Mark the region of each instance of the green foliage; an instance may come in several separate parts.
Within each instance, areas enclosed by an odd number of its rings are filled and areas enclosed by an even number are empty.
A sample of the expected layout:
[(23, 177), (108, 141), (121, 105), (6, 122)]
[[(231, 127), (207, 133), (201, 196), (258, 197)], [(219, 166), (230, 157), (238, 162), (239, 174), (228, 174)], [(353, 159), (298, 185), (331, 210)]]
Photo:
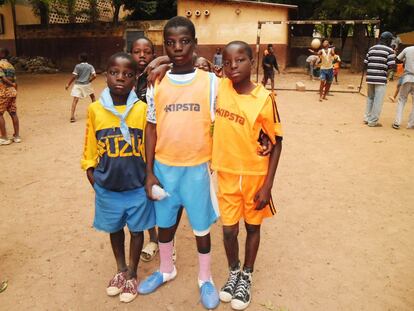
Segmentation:
[(128, 18), (130, 20), (145, 20), (164, 19), (168, 19), (176, 15), (177, 13), (176, 9), (177, 5), (177, 0), (160, 0), (156, 1), (148, 0), (142, 0), (138, 1), (134, 0), (129, 0), (125, 1), (125, 8), (132, 11)]

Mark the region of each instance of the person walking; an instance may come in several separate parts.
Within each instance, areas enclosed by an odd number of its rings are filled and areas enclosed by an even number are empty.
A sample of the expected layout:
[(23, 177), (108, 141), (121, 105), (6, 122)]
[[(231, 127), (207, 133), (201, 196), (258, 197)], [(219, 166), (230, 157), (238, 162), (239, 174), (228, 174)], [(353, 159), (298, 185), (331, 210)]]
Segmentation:
[(378, 122), (381, 112), (386, 89), (388, 70), (392, 70), (395, 66), (395, 55), (394, 50), (390, 47), (393, 36), (391, 33), (386, 31), (381, 34), (379, 43), (371, 47), (368, 52), (364, 61), (367, 69), (367, 75), (366, 79), (368, 92), (365, 115), (364, 118), (364, 123), (371, 127), (376, 127), (383, 126)]

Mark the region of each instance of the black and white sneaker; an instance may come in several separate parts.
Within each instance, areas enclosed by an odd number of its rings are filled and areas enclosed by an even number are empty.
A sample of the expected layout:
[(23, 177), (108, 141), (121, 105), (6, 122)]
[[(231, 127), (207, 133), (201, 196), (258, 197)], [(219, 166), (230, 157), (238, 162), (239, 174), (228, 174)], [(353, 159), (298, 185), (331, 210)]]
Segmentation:
[(240, 266), (240, 261), (237, 266), (236, 268), (230, 269), (230, 271), (228, 279), (224, 286), (221, 289), (219, 293), (220, 300), (223, 302), (229, 302), (232, 300), (237, 284), (239, 280), (241, 271)]
[(249, 305), (251, 300), (251, 293), (252, 273), (243, 270), (240, 275), (240, 277), (234, 293), (233, 298), (231, 301), (231, 307), (235, 310), (242, 310), (246, 309)]

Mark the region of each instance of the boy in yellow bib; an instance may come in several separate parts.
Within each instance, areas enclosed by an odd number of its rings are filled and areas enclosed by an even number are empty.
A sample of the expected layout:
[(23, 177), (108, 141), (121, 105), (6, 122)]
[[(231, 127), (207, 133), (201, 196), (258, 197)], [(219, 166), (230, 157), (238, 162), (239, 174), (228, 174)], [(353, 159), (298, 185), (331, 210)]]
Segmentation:
[[(223, 225), (224, 244), (230, 270), (229, 278), (219, 293), (222, 302), (231, 302), (232, 309), (243, 310), (249, 305), (251, 298), (250, 291), (254, 264), (260, 241), (260, 226), (264, 218), (275, 214), (275, 208), (271, 199), (271, 191), (282, 147), (282, 134), (279, 116), (273, 95), (261, 85), (257, 85), (251, 82), (250, 76), (253, 60), (251, 48), (245, 42), (233, 41), (225, 47), (223, 55), (223, 66), (226, 78), (221, 81), (218, 91), (213, 141), (212, 168), (217, 171), (218, 181), (218, 196), (221, 218)], [(244, 267), (240, 267), (237, 238), (239, 230), (239, 220), (244, 217), (247, 234)], [(259, 140), (265, 133), (275, 145), (268, 158), (261, 156), (259, 152)]]

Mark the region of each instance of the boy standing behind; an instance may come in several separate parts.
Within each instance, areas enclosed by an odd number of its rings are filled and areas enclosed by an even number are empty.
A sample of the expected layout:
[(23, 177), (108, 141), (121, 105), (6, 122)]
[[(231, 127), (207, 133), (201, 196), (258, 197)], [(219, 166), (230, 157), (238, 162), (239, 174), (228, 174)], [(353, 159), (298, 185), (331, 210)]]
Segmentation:
[[(143, 138), (146, 122), (145, 118), (147, 105), (138, 99), (133, 89), (136, 82), (137, 67), (131, 56), (125, 53), (115, 53), (109, 60), (107, 70), (107, 82), (108, 88), (104, 89), (100, 99), (89, 106), (84, 152), (82, 160), (82, 167), (87, 173), (87, 177), (96, 192), (94, 227), (110, 234), (111, 245), (117, 264), (117, 272), (109, 284), (106, 291), (109, 296), (115, 296), (120, 294), (120, 302), (131, 302), (137, 295), (137, 268), (143, 244), (143, 231), (155, 226), (155, 216), (152, 202), (148, 200), (144, 189), (145, 173), (145, 163), (143, 157)], [(124, 243), (125, 239), (124, 228), (127, 224), (131, 235), (129, 265), (126, 265)]]
[(215, 82), (215, 75), (193, 68), (193, 53), (197, 42), (194, 25), (188, 18), (178, 16), (169, 20), (164, 27), (164, 43), (167, 54), (173, 64), (173, 68), (162, 81), (156, 84), (154, 88), (148, 90), (148, 102), (147, 125), (145, 133), (145, 143), (147, 167), (146, 189), (148, 196), (152, 198), (152, 187), (159, 184), (171, 195), (162, 200), (154, 202), (157, 225), (159, 229), (160, 269), (140, 284), (138, 289), (141, 294), (149, 294), (166, 282), (175, 278), (177, 274), (173, 261), (173, 239), (175, 234), (177, 214), (183, 204), (196, 239), (199, 263), (198, 285), (200, 289), (201, 301), (205, 308), (213, 309), (219, 305), (219, 297), (211, 277), (211, 252), (210, 227), (218, 219), (218, 212), (215, 206), (216, 200), (211, 184), (208, 162), (211, 158), (212, 138), (210, 134), (211, 120), (214, 116)]
[[(274, 215), (276, 211), (271, 198), (271, 191), (282, 148), (282, 134), (279, 116), (273, 94), (266, 90), (263, 86), (252, 83), (250, 77), (253, 61), (253, 52), (247, 43), (240, 41), (233, 41), (225, 47), (223, 55), (223, 66), (226, 77), (220, 84), (218, 92), (213, 142), (212, 168), (217, 171), (219, 205), (223, 229), (224, 245), (230, 271), (228, 279), (220, 292), (220, 299), (224, 302), (231, 302), (232, 309), (239, 310), (245, 310), (251, 301), (251, 287), (254, 265), (260, 242), (260, 228), (264, 218)], [(244, 217), (245, 227), (247, 232), (244, 265), (240, 265), (238, 236), (239, 230), (239, 221)], [(275, 145), (268, 157), (262, 157), (258, 151), (260, 147), (258, 142), (264, 132)]]
[(95, 68), (87, 62), (88, 57), (86, 53), (81, 53), (79, 56), (80, 63), (76, 65), (74, 69), (72, 78), (65, 87), (66, 91), (70, 86), (75, 80), (75, 82), (70, 95), (74, 97), (72, 102), (70, 122), (75, 122), (75, 112), (78, 101), (89, 96), (94, 103), (95, 97), (93, 87), (92, 89), (91, 83), (96, 77)]
[[(1, 48), (0, 51), (0, 145), (9, 145), (13, 142), (20, 143), (21, 139), (19, 135), (19, 120), (17, 116), (17, 109), (16, 105), (17, 89), (15, 70), (13, 66), (8, 60), (9, 51), (5, 48)], [(13, 123), (14, 131), (13, 140), (8, 139), (6, 130), (5, 121), (3, 115), (7, 111), (11, 118)]]

